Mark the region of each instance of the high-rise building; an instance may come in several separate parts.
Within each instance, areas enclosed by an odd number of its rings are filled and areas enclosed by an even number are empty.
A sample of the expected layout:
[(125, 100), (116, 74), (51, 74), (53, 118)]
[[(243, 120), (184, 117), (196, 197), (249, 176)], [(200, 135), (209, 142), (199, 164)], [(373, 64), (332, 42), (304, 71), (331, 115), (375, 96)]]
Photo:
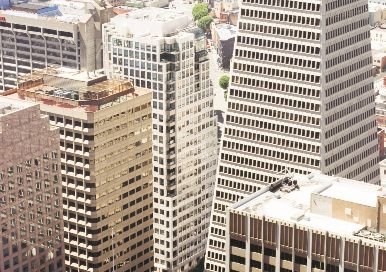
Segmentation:
[(34, 69), (46, 68), (52, 66), (61, 66), (90, 72), (102, 68), (102, 36), (101, 32), (102, 24), (110, 20), (112, 12), (111, 7), (102, 7), (94, 1), (86, 0), (78, 0), (70, 1), (56, 0), (51, 2), (37, 3), (25, 3), (14, 5), (9, 9), (0, 11), (0, 68), (2, 72), (0, 76), (0, 92), (17, 87), (19, 75), (29, 74)]
[(323, 173), (373, 183), (379, 183), (378, 149), (373, 84), (371, 69), (372, 63), (368, 17), (368, 0), (342, 1), (284, 1), (242, 0), (238, 28), (231, 72), (231, 79), (228, 97), (228, 105), (220, 153), (220, 157), (206, 258), (206, 270), (225, 271), (225, 209), (231, 204), (275, 181), (283, 172), (304, 173), (319, 170)]
[(61, 68), (62, 69), (36, 71), (32, 76), (20, 81), (18, 92), (9, 96), (24, 100), (31, 100), (40, 103), (41, 111), (49, 116), (51, 124), (60, 129), (60, 143), (63, 194), (65, 259), (66, 271), (70, 272), (103, 271), (150, 271), (153, 266), (152, 191), (151, 91), (145, 89), (135, 88), (126, 80), (107, 80), (106, 76)]
[(65, 272), (64, 259), (63, 226), (59, 140), (59, 130), (49, 125), (48, 116), (41, 115), (38, 104), (11, 99), (0, 96), (0, 229), (0, 271), (8, 272), (15, 271), (40, 271), (45, 272), (52, 271)]
[(230, 207), (227, 212), (226, 261), (226, 271), (281, 271), (285, 272), (296, 271), (361, 272), (386, 271), (386, 188), (375, 185), (352, 180), (312, 173), (308, 175), (299, 175), (289, 176), (270, 185), (237, 203)]
[(209, 72), (209, 62), (205, 46), (205, 37), (203, 31), (192, 25), (187, 16), (176, 11), (156, 8), (147, 8), (114, 17), (109, 24), (105, 24), (103, 32), (106, 74), (113, 78), (128, 78), (137, 86), (152, 88), (153, 159), (154, 193), (154, 229), (155, 267), (157, 271), (186, 271), (195, 266), (197, 261), (204, 256), (209, 223), (211, 204), (216, 167), (216, 145), (217, 141), (215, 117), (213, 113), (213, 90), (210, 85)]

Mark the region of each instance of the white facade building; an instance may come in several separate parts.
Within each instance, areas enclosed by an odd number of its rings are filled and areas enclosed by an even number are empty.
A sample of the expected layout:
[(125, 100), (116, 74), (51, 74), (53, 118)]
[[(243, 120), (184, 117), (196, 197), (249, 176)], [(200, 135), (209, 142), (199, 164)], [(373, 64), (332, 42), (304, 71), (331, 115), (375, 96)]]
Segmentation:
[(190, 21), (187, 16), (175, 11), (153, 8), (148, 8), (114, 17), (109, 24), (105, 24), (103, 30), (105, 71), (108, 76), (128, 78), (136, 85), (153, 89), (153, 120), (154, 236), (155, 266), (157, 271), (185, 271), (194, 267), (199, 259), (204, 255), (209, 224), (210, 212), (217, 158), (216, 151), (216, 122), (213, 113), (213, 93), (209, 77), (209, 62), (205, 46), (204, 34), (198, 28), (190, 26)]
[(111, 7), (101, 7), (94, 1), (84, 1), (80, 0), (70, 1), (56, 0), (51, 2), (39, 3), (25, 3), (14, 6), (10, 9), (0, 11), (0, 92), (15, 88), (20, 75), (29, 74), (34, 69), (40, 69), (55, 66), (61, 66), (90, 72), (102, 68), (102, 42), (101, 27), (103, 23), (108, 21), (112, 11)]
[(275, 181), (284, 172), (306, 174), (312, 171), (319, 170), (326, 174), (373, 183), (379, 183), (378, 149), (373, 84), (371, 71), (372, 63), (367, 0), (347, 1), (326, 0), (320, 1), (284, 1), (242, 0), (232, 68), (224, 135), (223, 134), (218, 173), (215, 190), (206, 258), (205, 270), (224, 272), (226, 259), (224, 248), (225, 244), (226, 222), (225, 212), (227, 207), (237, 201)]

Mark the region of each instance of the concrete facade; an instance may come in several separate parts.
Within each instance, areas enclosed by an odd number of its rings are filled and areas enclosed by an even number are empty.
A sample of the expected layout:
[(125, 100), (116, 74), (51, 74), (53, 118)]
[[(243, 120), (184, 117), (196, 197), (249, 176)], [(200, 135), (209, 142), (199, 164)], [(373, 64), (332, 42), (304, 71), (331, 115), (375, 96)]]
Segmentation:
[(322, 175), (317, 173), (306, 176), (297, 175), (284, 178), (234, 205), (227, 212), (227, 234), (226, 245), (227, 263), (225, 271), (294, 271), (361, 272), (366, 271), (370, 272), (386, 270), (386, 189), (375, 185), (344, 179)]
[(19, 271), (39, 271), (43, 272), (56, 271), (65, 272), (64, 258), (63, 225), (61, 176), (60, 169), (59, 130), (50, 126), (48, 116), (41, 115), (38, 104), (15, 100), (0, 96), (0, 229), (0, 271), (8, 272)]
[[(231, 79), (228, 97), (228, 109), (225, 119), (225, 126), (220, 153), (220, 158), (211, 219), (209, 241), (206, 258), (206, 270), (225, 272), (225, 210), (231, 204), (272, 183), (285, 172), (306, 174), (318, 169), (326, 174), (373, 183), (379, 183), (378, 144), (372, 73), (372, 61), (368, 20), (368, 0), (350, 1), (279, 1), (243, 0), (241, 4), (237, 36), (231, 70)], [(343, 16), (351, 9), (350, 17)]]
[(42, 111), (49, 116), (51, 125), (59, 127), (63, 194), (65, 258), (66, 272), (110, 271), (151, 271), (153, 266), (152, 189), (151, 92), (145, 89), (135, 89), (130, 82), (123, 80), (107, 80), (106, 76), (89, 74), (63, 68), (37, 72), (21, 82), (16, 93), (9, 95), (22, 100), (31, 100), (39, 103)]
[(152, 8), (146, 8), (121, 16), (117, 16), (108, 24), (104, 25), (104, 60), (107, 75), (113, 78), (128, 78), (137, 86), (144, 86), (151, 89), (153, 96), (152, 100), (154, 201), (154, 229), (155, 267), (156, 271), (186, 271), (193, 268), (204, 255), (208, 230), (211, 205), (217, 158), (217, 140), (216, 121), (213, 112), (213, 90), (210, 85), (209, 70), (209, 62), (206, 50), (204, 33), (196, 27), (192, 27), (189, 18), (177, 11)]
[(102, 68), (102, 36), (101, 32), (102, 24), (109, 21), (113, 10), (109, 7), (101, 7), (94, 1), (58, 1), (52, 4), (58, 4), (56, 12), (52, 12), (48, 15), (38, 13), (37, 9), (19, 9), (15, 6), (16, 10), (10, 9), (0, 11), (1, 20), (0, 25), (0, 92), (17, 87), (19, 76), (31, 73), (32, 69), (40, 69), (55, 66), (61, 66), (90, 72)]

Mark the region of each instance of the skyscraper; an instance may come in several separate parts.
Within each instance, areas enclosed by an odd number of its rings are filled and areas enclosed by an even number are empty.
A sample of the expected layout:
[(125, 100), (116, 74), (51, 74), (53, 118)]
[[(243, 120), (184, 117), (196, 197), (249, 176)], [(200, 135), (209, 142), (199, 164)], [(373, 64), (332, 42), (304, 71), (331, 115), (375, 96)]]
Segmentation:
[(65, 272), (64, 259), (63, 226), (61, 175), (60, 170), (59, 130), (50, 126), (48, 116), (41, 115), (38, 104), (7, 98), (0, 96), (0, 237), (0, 271), (8, 272), (13, 271), (56, 271)]
[(206, 258), (206, 270), (225, 272), (225, 209), (231, 204), (273, 182), (284, 172), (307, 173), (313, 170), (320, 170), (325, 174), (332, 175), (374, 183), (379, 183), (378, 154), (373, 85), (371, 73), (372, 59), (371, 55), (367, 0), (339, 1), (322, 0), (324, 1), (243, 0), (241, 4), (237, 36), (233, 60), (224, 135), (222, 139), (220, 157)]
[(132, 84), (126, 80), (109, 80), (103, 75), (93, 75), (75, 70), (62, 68), (37, 71), (33, 75), (20, 80), (18, 91), (10, 96), (23, 100), (31, 100), (40, 103), (41, 111), (49, 116), (51, 124), (59, 128), (63, 195), (63, 207), (65, 258), (66, 272), (105, 271), (151, 271), (153, 265), (152, 192), (151, 92), (146, 89), (134, 88)]
[(209, 223), (213, 187), (214, 183), (217, 157), (216, 150), (217, 146), (216, 123), (213, 113), (213, 90), (210, 85), (209, 72), (209, 62), (205, 46), (205, 36), (201, 30), (193, 26), (187, 16), (176, 11), (153, 8), (147, 8), (114, 17), (109, 24), (104, 24), (104, 62), (107, 74), (111, 77), (121, 77), (130, 79), (137, 86), (151, 88), (153, 95), (152, 103), (154, 200), (154, 230), (155, 266), (157, 271), (186, 271), (194, 267), (197, 261), (204, 256)]

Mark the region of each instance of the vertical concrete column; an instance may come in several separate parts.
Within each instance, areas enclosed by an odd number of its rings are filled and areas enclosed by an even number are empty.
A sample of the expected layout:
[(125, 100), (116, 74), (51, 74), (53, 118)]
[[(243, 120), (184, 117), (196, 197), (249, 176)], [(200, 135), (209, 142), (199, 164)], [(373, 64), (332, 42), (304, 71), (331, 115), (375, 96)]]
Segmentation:
[[(225, 232), (225, 248), (227, 248), (230, 250), (226, 250), (226, 254), (225, 263), (226, 264), (225, 268), (225, 272), (229, 272), (230, 270), (230, 253), (231, 249), (230, 242), (230, 223), (228, 223)], [(230, 214), (229, 209), (226, 209), (226, 222), (230, 222)]]
[[(251, 255), (250, 248), (250, 235), (251, 237), (250, 230), (250, 216), (246, 216), (246, 249), (245, 253), (246, 261), (245, 265), (246, 267), (245, 271), (251, 271), (250, 264)], [(228, 220), (227, 222), (229, 222)]]
[(342, 237), (340, 245), (340, 256), (341, 256), (339, 264), (339, 272), (344, 272), (344, 257), (345, 245), (345, 241)]
[(280, 236), (281, 229), (281, 225), (278, 221), (277, 223), (276, 232), (276, 253), (275, 266), (275, 270), (276, 272), (280, 272), (280, 240), (281, 234)]
[(308, 240), (307, 257), (307, 272), (312, 272), (312, 230), (308, 230)]

